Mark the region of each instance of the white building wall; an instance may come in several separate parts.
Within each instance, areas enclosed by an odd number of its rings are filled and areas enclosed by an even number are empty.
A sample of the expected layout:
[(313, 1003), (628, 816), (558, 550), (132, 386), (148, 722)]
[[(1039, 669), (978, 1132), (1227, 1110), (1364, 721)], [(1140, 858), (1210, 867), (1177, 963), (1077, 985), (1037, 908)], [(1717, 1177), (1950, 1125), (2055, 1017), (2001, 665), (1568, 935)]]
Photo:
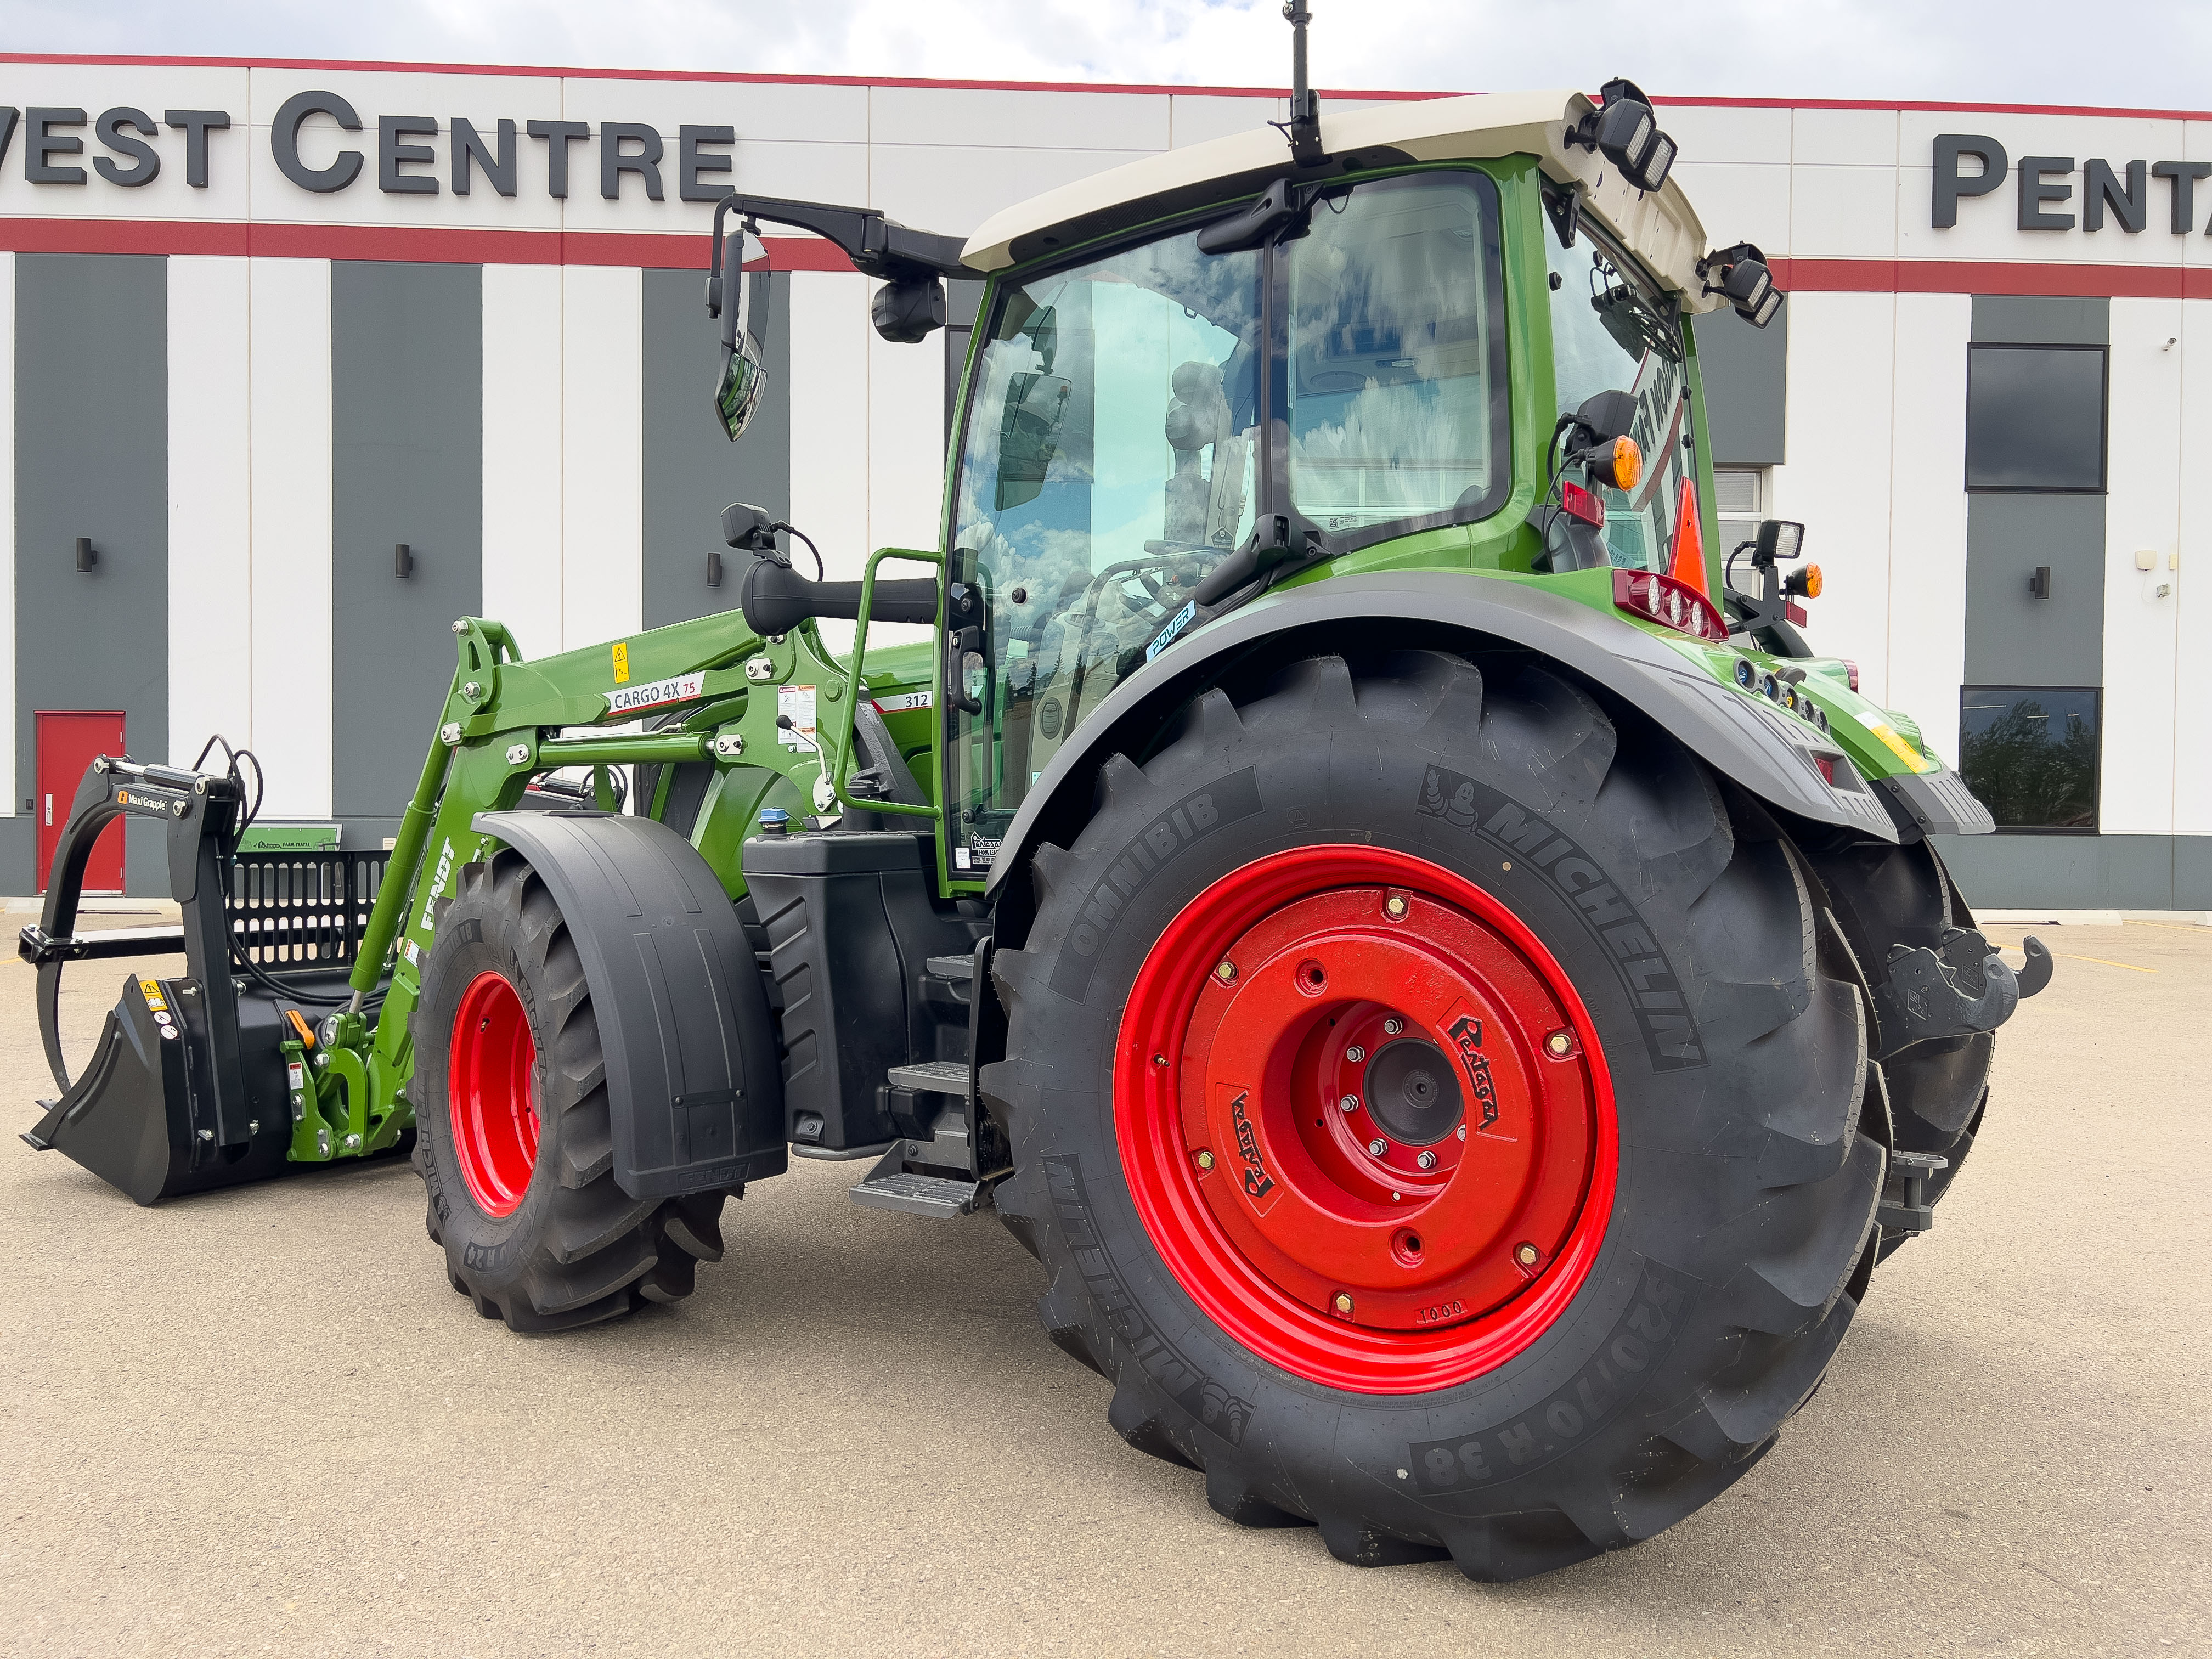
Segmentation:
[[(2174, 563), (2142, 580), (2153, 592), (2161, 584), (2173, 590), (2160, 604), (2172, 608), (2177, 704), (2184, 668), (2192, 680), (2212, 659), (2212, 495), (2203, 486), (2201, 469), (2183, 459)], [(2200, 720), (2177, 721), (2166, 763), (2173, 777), (2173, 830), (2178, 835), (2212, 836), (2212, 744)], [(2184, 376), (2179, 439), (2179, 455), (2192, 459), (2212, 452), (2212, 367)], [(2187, 301), (2181, 305), (2183, 341), (2177, 353), (2197, 347), (2201, 363), (2212, 363), (2212, 301)]]
[(252, 746), (254, 720), (254, 537), (251, 269), (244, 257), (172, 256), (167, 268), (169, 760), (189, 766), (211, 735), (221, 733), (234, 744)]
[(553, 265), (488, 264), (483, 271), (483, 495), (482, 568), (483, 614), (508, 626), (526, 658), (555, 654), (562, 648), (565, 584), (564, 471), (566, 464), (563, 353), (548, 349), (548, 343), (564, 337), (563, 268)]
[(627, 267), (568, 266), (562, 273), (562, 530), (560, 650), (566, 651), (639, 631), (642, 625), (643, 505), (643, 288), (641, 270)]
[(250, 652), (250, 742), (266, 772), (265, 813), (273, 819), (327, 820), (331, 810), (332, 625), (331, 272), (327, 259), (255, 258), (248, 260), (252, 568), (247, 595), (252, 629)]
[[(2115, 299), (2110, 307), (2109, 407), (2124, 424), (2120, 440), (2108, 445), (2100, 824), (2107, 834), (2169, 834), (2173, 830), (2177, 636), (2174, 605), (2155, 595), (2168, 556), (2178, 551), (2185, 454), (2181, 444), (2184, 400), (2181, 346), (2183, 302), (2178, 300)], [(2151, 572), (2136, 568), (2137, 551), (2150, 555)]]
[[(1911, 713), (1936, 752), (1954, 764), (1959, 757), (1960, 688), (1963, 684), (1968, 501), (1964, 487), (1964, 439), (1972, 298), (1964, 295), (1900, 295), (1895, 297), (1889, 547), (1886, 597), (1887, 705)], [(1811, 386), (1803, 395), (1818, 398), (1822, 389)], [(1817, 538), (1811, 556), (1822, 556)]]
[(1807, 557), (1821, 564), (1827, 581), (1823, 597), (1809, 604), (1806, 637), (1816, 651), (1851, 658), (1861, 665), (1863, 691), (1880, 702), (1889, 702), (1892, 493), (1894, 413), (1893, 361), (1897, 297), (1889, 294), (1820, 294), (1793, 295), (1788, 343), (1788, 464), (1773, 469), (1774, 515), (1808, 525)]

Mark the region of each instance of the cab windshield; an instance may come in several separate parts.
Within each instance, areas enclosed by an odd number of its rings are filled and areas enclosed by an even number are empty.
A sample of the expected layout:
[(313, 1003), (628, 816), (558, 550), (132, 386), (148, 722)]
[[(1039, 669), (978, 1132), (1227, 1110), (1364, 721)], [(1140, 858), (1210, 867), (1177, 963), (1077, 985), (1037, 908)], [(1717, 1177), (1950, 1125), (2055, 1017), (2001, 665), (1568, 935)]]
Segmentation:
[(1685, 503), (1685, 485), (1696, 476), (1681, 325), (1675, 302), (1658, 293), (1586, 218), (1570, 246), (1560, 234), (1559, 218), (1547, 214), (1557, 414), (1570, 414), (1598, 392), (1629, 392), (1637, 406), (1631, 434), (1644, 455), (1644, 473), (1633, 491), (1623, 492), (1591, 481), (1607, 512), (1604, 539), (1607, 556), (1617, 568), (1667, 569)]
[(1188, 623), (1193, 591), (1216, 563), (1249, 538), (1261, 512), (1288, 516), (1298, 546), (1310, 532), (1326, 553), (1494, 512), (1510, 485), (1496, 188), (1481, 173), (1437, 172), (1334, 186), (1314, 198), (1307, 222), (1268, 247), (1208, 255), (1194, 228), (1000, 289), (971, 380), (953, 506), (951, 579), (975, 590), (981, 621), (956, 635), (951, 688), (951, 847), (955, 872), (984, 872), (1025, 793), (1079, 723)]

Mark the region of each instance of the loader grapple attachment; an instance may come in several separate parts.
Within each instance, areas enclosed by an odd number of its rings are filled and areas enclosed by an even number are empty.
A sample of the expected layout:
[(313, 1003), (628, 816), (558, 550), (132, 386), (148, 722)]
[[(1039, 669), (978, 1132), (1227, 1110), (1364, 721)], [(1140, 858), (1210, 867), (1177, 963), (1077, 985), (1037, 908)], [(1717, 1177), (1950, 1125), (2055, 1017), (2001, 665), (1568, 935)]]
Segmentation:
[[(385, 874), (386, 854), (369, 852), (237, 853), (242, 789), (237, 778), (100, 757), (85, 775), (58, 851), (40, 923), (21, 930), (18, 955), (39, 970), (38, 1006), (46, 1059), (61, 1091), (23, 1139), (39, 1150), (58, 1150), (141, 1202), (267, 1177), (314, 1161), (398, 1149), (403, 1136), (396, 1121), (373, 1121), (358, 1059), (314, 1040), (313, 1024), (346, 1000), (367, 916)], [(160, 817), (166, 827), (171, 890), (182, 902), (181, 927), (76, 933), (83, 871), (93, 842), (113, 818), (137, 815)], [(127, 979), (82, 1073), (69, 1077), (59, 1033), (59, 977), (67, 963), (180, 954), (182, 973)]]

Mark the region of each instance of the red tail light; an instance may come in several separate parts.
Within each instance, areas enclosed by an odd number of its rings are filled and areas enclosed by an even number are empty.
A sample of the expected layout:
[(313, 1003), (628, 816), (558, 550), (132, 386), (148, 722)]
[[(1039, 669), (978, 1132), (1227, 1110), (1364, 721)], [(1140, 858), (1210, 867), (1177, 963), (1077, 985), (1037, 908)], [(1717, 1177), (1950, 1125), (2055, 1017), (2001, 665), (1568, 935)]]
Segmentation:
[(1726, 622), (1709, 599), (1689, 584), (1657, 573), (1618, 569), (1613, 574), (1613, 596), (1616, 607), (1717, 644), (1725, 643), (1729, 635)]
[(1826, 781), (1833, 786), (1835, 780), (1834, 760), (1832, 757), (1816, 753), (1813, 758), (1817, 768)]
[(1607, 520), (1604, 507), (1594, 493), (1571, 481), (1562, 483), (1562, 509), (1570, 515), (1594, 526), (1602, 527)]
[(1861, 690), (1861, 678), (1859, 667), (1855, 660), (1845, 659), (1843, 663), (1846, 670), (1848, 688), (1855, 694)]

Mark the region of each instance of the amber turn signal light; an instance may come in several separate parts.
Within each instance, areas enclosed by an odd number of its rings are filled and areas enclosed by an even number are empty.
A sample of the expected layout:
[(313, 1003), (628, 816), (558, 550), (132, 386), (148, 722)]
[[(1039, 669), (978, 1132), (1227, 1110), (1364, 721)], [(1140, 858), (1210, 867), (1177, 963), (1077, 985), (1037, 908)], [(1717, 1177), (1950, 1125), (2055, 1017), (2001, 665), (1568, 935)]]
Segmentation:
[(1633, 489), (1641, 478), (1643, 459), (1640, 448), (1632, 438), (1623, 435), (1593, 453), (1589, 465), (1591, 476), (1609, 487), (1626, 492)]
[(1808, 565), (1786, 578), (1784, 583), (1784, 591), (1787, 594), (1811, 599), (1820, 597), (1823, 591), (1824, 583), (1821, 568), (1817, 563)]

